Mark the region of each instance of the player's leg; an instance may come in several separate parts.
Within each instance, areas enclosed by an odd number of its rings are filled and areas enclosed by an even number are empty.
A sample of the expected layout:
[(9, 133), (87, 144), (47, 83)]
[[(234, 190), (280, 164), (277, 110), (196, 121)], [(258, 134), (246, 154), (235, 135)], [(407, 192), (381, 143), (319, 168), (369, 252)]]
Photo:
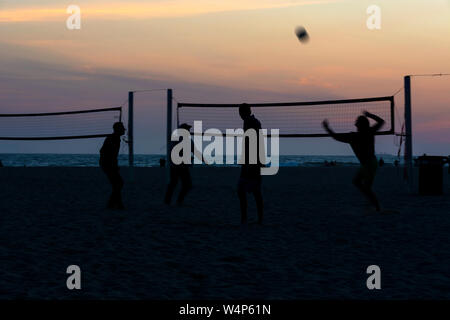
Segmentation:
[(110, 170), (106, 168), (102, 167), (102, 169), (106, 176), (111, 186), (111, 191), (110, 195), (108, 199), (107, 206), (108, 209), (112, 209), (114, 206), (114, 182), (112, 177), (111, 170)]
[(366, 195), (373, 206), (375, 207), (376, 211), (381, 211), (381, 208), (378, 200), (375, 194), (371, 189), (370, 187), (365, 187), (365, 190), (363, 191)]
[(375, 194), (372, 189), (372, 187), (375, 177), (378, 165), (377, 160), (375, 159), (372, 161), (367, 165), (365, 174), (363, 182), (363, 186), (365, 193), (367, 196), (369, 200), (376, 209), (377, 211), (381, 211), (381, 208), (378, 200)]
[(371, 188), (375, 176), (377, 165), (375, 158), (375, 161), (367, 164), (362, 165), (356, 174), (353, 179), (353, 184), (366, 196), (370, 203), (374, 206), (377, 211), (380, 211), (380, 205), (376, 196)]
[(362, 191), (363, 183), (363, 168), (361, 165), (360, 167), (354, 176), (352, 181), (354, 186), (358, 188), (361, 192)]
[(104, 171), (107, 176), (112, 188), (112, 190), (108, 203), (107, 207), (111, 209), (123, 209), (124, 207), (122, 201), (121, 193), (123, 186), (123, 180), (118, 170), (110, 169), (106, 169), (108, 170), (104, 170)]
[(179, 176), (178, 172), (178, 168), (174, 166), (171, 166), (170, 169), (170, 176), (165, 195), (164, 201), (166, 204), (170, 204), (172, 196), (178, 181)]
[(190, 172), (188, 167), (182, 167), (181, 169), (180, 167), (181, 188), (177, 201), (177, 204), (180, 205), (182, 204), (185, 197), (192, 187), (192, 182)]
[(115, 173), (115, 183), (114, 187), (115, 191), (115, 196), (116, 204), (118, 209), (124, 209), (124, 206), (122, 200), (122, 191), (124, 184), (123, 178), (121, 176), (119, 171), (117, 170)]

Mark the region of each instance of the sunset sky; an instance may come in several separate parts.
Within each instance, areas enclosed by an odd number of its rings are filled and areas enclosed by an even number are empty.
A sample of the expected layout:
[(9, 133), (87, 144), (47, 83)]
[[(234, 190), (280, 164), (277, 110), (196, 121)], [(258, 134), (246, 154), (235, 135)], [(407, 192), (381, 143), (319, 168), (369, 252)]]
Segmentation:
[[(0, 0), (0, 113), (60, 111), (83, 107), (94, 108), (121, 105), (126, 99), (128, 90), (173, 88), (177, 100), (186, 101), (226, 103), (354, 98), (392, 95), (403, 86), (403, 76), (409, 74), (450, 73), (450, 1), (440, 0), (170, 0), (127, 1), (107, 0)], [(413, 78), (413, 114), (414, 154), (450, 155), (450, 77)], [(136, 153), (164, 153), (165, 98), (163, 91), (136, 95)], [(95, 152), (102, 141), (76, 142), (15, 143), (0, 141), (0, 152)], [(288, 154), (351, 154), (348, 147), (327, 139), (283, 139), (281, 151)], [(381, 30), (369, 30), (366, 25), (368, 7), (373, 4), (381, 6), (382, 21)], [(67, 7), (73, 3), (81, 8), (81, 30), (66, 29)], [(394, 137), (380, 137), (376, 152), (397, 153)], [(300, 44), (293, 31), (297, 25), (304, 25), (311, 37), (310, 43)], [(403, 97), (402, 92), (396, 96), (398, 113), (403, 115)]]

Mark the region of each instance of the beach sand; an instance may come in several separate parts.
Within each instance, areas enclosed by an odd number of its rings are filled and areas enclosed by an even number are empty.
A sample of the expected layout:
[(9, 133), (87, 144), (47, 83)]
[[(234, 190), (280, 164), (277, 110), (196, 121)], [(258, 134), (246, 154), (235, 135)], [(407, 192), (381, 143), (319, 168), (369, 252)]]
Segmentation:
[[(278, 175), (264, 177), (265, 225), (257, 226), (254, 200), (249, 196), (249, 225), (241, 226), (236, 188), (240, 168), (200, 168), (192, 168), (194, 188), (188, 196), (184, 207), (167, 206), (162, 203), (167, 172), (162, 168), (135, 168), (133, 184), (127, 168), (121, 169), (125, 179), (124, 200), (127, 210), (122, 212), (104, 210), (110, 186), (99, 168), (0, 168), (0, 298), (55, 299), (374, 299), (407, 299), (450, 298), (450, 192), (442, 196), (420, 196), (409, 192), (401, 178), (401, 168), (387, 167), (380, 168), (374, 187), (384, 207), (398, 212), (384, 215), (368, 214), (366, 202), (350, 182), (357, 167), (281, 168)], [(81, 269), (82, 289), (70, 291), (66, 287), (66, 267), (77, 264)], [(367, 290), (368, 265), (378, 265), (381, 269), (381, 290)]]

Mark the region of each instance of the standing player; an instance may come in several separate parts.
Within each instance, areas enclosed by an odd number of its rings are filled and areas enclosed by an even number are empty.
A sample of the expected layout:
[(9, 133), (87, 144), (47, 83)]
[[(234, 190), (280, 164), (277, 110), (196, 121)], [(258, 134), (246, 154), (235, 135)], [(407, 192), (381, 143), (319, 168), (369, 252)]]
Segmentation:
[[(243, 141), (243, 149), (245, 158), (241, 167), (241, 172), (238, 187), (238, 196), (240, 201), (241, 219), (241, 223), (243, 224), (247, 223), (247, 198), (246, 193), (253, 193), (256, 202), (258, 217), (258, 223), (262, 225), (263, 219), (263, 199), (261, 189), (261, 169), (262, 165), (259, 159), (259, 131), (261, 128), (261, 122), (252, 115), (250, 106), (244, 103), (239, 106), (239, 114), (243, 121), (243, 128), (244, 132), (250, 129), (256, 130), (257, 141), (251, 141), (247, 136)], [(257, 159), (256, 164), (251, 164), (249, 152), (252, 149), (257, 151)], [(256, 143), (257, 144), (256, 148), (250, 148), (250, 143)]]
[[(181, 206), (187, 193), (192, 189), (192, 182), (190, 173), (189, 164), (182, 163), (178, 164), (173, 163), (169, 158), (170, 172), (170, 180), (166, 190), (164, 201), (168, 206), (170, 204), (173, 193), (178, 182), (178, 180), (181, 180), (181, 189), (177, 199), (177, 205)], [(204, 159), (201, 152), (197, 150), (191, 138), (190, 145), (191, 143), (191, 152), (199, 159), (203, 160), (207, 165), (208, 163)], [(184, 123), (177, 128), (184, 129), (190, 132), (191, 126), (185, 123)], [(177, 142), (171, 141), (170, 152)]]
[(123, 210), (124, 206), (122, 202), (122, 198), (121, 193), (124, 183), (119, 171), (118, 160), (117, 160), (120, 148), (120, 137), (126, 132), (122, 122), (116, 122), (113, 126), (113, 133), (106, 138), (100, 152), (100, 166), (106, 175), (112, 187), (112, 191), (107, 206), (108, 209), (116, 209)]
[[(357, 128), (357, 132), (353, 132), (342, 134), (336, 134), (329, 126), (328, 120), (323, 120), (323, 126), (328, 133), (336, 140), (345, 143), (349, 143), (353, 150), (361, 165), (353, 180), (354, 185), (366, 196), (375, 208), (377, 212), (381, 211), (380, 205), (376, 196), (372, 190), (372, 186), (375, 176), (378, 164), (375, 154), (375, 133), (381, 129), (385, 122), (384, 120), (377, 116), (366, 111), (356, 119), (355, 125)], [(368, 118), (370, 118), (376, 121), (375, 125), (371, 127)]]

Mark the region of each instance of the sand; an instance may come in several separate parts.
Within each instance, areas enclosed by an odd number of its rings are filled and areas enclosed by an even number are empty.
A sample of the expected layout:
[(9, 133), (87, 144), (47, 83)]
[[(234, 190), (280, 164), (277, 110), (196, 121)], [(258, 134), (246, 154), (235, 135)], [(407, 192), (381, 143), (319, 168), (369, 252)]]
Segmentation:
[[(282, 168), (277, 176), (264, 177), (265, 225), (257, 226), (254, 202), (250, 197), (249, 225), (241, 227), (239, 209), (235, 189), (239, 173), (239, 168), (193, 168), (192, 174), (195, 187), (182, 208), (162, 205), (166, 172), (160, 168), (139, 168), (134, 170), (135, 182), (131, 184), (126, 167), (122, 171), (127, 183), (123, 193), (127, 210), (122, 213), (103, 209), (110, 189), (99, 168), (0, 168), (0, 298), (55, 299), (354, 299), (411, 299), (450, 298), (450, 226), (450, 195), (424, 197), (408, 193), (397, 168), (381, 167), (374, 187), (384, 207), (399, 212), (385, 215), (369, 215), (364, 200), (351, 184), (351, 176), (356, 169), (351, 167), (332, 167), (327, 168)], [(71, 264), (79, 265), (82, 273), (82, 290), (69, 291), (66, 287), (66, 268)], [(366, 286), (366, 267), (374, 264), (381, 267), (381, 290), (369, 291)]]

